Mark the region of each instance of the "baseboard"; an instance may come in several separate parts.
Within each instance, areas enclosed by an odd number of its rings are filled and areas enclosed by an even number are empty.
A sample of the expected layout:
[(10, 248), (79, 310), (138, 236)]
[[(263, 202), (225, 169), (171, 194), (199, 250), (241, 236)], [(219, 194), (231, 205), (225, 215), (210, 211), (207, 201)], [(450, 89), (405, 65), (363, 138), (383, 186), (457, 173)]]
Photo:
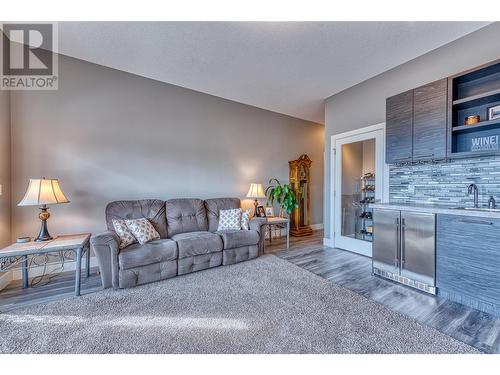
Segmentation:
[(323, 238), (323, 245), (327, 247), (332, 247), (333, 249), (334, 245), (333, 239), (329, 238)]
[[(72, 261), (66, 261), (62, 270), (60, 263), (51, 263), (47, 265), (45, 272), (47, 274), (53, 271), (59, 270), (61, 272), (74, 271), (76, 268), (76, 262)], [(38, 266), (36, 267), (31, 267), (29, 270), (29, 278), (39, 276), (43, 275), (44, 267), (42, 266)], [(11, 274), (11, 280), (18, 280), (22, 279), (22, 272), (21, 268), (17, 268), (9, 272), (6, 272), (7, 274)], [(98, 266), (97, 257), (91, 257), (90, 262), (91, 267), (95, 267)], [(85, 259), (82, 259), (82, 269), (85, 269)]]
[(8, 286), (12, 280), (12, 272), (2, 272), (0, 275), (0, 290), (1, 290)]
[[(285, 236), (286, 236), (286, 231), (283, 227), (278, 229), (273, 229), (272, 233), (272, 237), (273, 239), (277, 238), (281, 238)], [(314, 231), (323, 229), (323, 225), (324, 224), (320, 223), (318, 224), (314, 224), (310, 225), (310, 228)], [(269, 241), (269, 232), (270, 231), (266, 230), (265, 235), (265, 239)]]

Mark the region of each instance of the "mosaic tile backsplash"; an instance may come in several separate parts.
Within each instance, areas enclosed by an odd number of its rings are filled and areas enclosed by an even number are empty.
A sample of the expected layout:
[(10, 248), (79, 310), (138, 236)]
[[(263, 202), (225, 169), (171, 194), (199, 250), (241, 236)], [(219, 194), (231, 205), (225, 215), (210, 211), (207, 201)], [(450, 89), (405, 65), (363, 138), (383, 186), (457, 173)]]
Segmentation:
[(478, 186), (479, 194), (479, 206), (487, 206), (490, 195), (495, 198), (500, 207), (500, 156), (457, 160), (452, 160), (448, 162), (439, 164), (425, 164), (409, 166), (390, 166), (390, 202), (398, 202), (424, 204), (433, 203), (454, 206), (473, 206), (473, 197), (467, 194), (467, 186), (473, 182)]

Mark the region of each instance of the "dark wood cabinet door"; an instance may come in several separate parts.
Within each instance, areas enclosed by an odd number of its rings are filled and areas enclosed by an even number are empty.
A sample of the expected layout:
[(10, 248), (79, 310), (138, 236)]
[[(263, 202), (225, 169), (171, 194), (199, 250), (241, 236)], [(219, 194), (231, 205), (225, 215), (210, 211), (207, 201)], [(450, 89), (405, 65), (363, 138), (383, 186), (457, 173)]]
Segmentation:
[(443, 79), (420, 87), (414, 90), (414, 111), (413, 134), (413, 160), (421, 160), (446, 158), (447, 126), (447, 79)]
[(386, 99), (386, 163), (390, 163), (407, 162), (412, 160), (412, 138), (413, 116), (413, 90), (411, 90)]

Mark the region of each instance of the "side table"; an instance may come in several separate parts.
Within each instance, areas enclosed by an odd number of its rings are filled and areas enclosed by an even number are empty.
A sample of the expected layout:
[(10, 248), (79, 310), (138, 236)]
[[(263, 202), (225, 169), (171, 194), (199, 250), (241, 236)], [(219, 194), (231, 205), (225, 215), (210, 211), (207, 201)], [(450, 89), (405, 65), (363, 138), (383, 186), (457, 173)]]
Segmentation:
[(40, 242), (15, 243), (0, 250), (0, 269), (4, 270), (21, 262), (22, 272), (22, 283), (23, 289), (28, 287), (28, 256), (56, 252), (73, 251), (76, 257), (75, 282), (75, 295), (80, 297), (81, 281), (81, 265), (82, 255), (86, 253), (86, 276), (90, 277), (90, 233), (59, 236), (50, 241)]
[[(270, 238), (270, 242), (272, 241), (271, 239), (272, 237), (271, 228), (273, 225), (284, 224), (286, 225), (286, 239), (287, 249), (289, 248), (290, 228), (290, 221), (288, 218), (274, 217), (268, 217), (266, 223), (263, 225), (268, 227), (270, 231), (269, 234)], [(263, 248), (263, 254), (265, 251), (265, 245)]]

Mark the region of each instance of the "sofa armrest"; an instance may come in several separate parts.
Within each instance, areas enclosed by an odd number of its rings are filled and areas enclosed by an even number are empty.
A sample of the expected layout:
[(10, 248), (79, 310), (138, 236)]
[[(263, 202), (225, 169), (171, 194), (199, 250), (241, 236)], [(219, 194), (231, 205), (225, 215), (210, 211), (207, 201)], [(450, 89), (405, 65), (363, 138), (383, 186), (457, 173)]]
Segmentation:
[(249, 221), (249, 229), (257, 231), (259, 234), (259, 245), (258, 243), (259, 250), (259, 254), (260, 256), (263, 252), (263, 251), (265, 232), (262, 228), (267, 222), (267, 218), (257, 217), (252, 217)]
[(91, 237), (91, 245), (96, 255), (100, 270), (103, 288), (108, 288), (112, 287), (116, 289), (119, 287), (118, 270), (119, 237), (117, 235), (114, 231), (107, 231)]
[(260, 233), (262, 232), (262, 226), (266, 224), (267, 223), (267, 219), (262, 217), (252, 217), (249, 221), (249, 228), (252, 230), (254, 230)]

